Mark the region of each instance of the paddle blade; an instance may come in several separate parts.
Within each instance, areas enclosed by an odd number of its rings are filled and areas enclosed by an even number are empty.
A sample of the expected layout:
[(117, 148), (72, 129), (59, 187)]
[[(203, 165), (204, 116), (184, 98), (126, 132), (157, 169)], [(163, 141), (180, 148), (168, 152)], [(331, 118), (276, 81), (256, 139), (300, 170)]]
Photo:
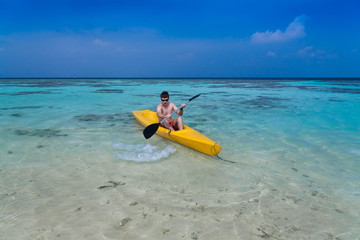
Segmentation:
[(158, 129), (160, 125), (160, 123), (155, 123), (153, 124), (152, 124), (148, 126), (144, 129), (143, 134), (146, 139), (148, 139), (154, 135)]
[(193, 96), (193, 97), (189, 99), (189, 102), (196, 98), (200, 96), (202, 94), (197, 94), (199, 95)]

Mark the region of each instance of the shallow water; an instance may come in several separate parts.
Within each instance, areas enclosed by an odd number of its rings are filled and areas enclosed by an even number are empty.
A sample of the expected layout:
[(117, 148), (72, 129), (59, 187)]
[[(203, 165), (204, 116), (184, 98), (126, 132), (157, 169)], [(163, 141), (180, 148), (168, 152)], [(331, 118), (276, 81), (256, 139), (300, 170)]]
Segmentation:
[[(1, 181), (0, 200), (0, 239), (264, 239), (359, 239), (360, 204), (360, 79), (354, 79), (120, 79), (1, 79), (0, 84), (0, 177)], [(155, 109), (163, 90), (169, 91), (173, 102), (178, 106), (199, 92), (203, 94), (187, 106), (184, 117), (186, 123), (222, 145), (221, 159), (210, 157), (157, 136), (145, 141), (142, 135), (142, 128), (131, 115), (132, 110)]]

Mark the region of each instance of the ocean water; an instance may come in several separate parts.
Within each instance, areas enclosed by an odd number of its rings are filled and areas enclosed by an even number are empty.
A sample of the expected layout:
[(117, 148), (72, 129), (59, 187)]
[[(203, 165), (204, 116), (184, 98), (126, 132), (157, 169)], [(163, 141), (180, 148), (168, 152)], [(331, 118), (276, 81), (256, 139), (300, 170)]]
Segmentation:
[[(0, 79), (0, 239), (227, 239), (360, 239), (360, 79)], [(155, 135), (146, 141), (142, 134), (143, 127), (131, 115), (132, 110), (155, 109), (159, 101), (159, 94), (164, 90), (169, 91), (172, 101), (178, 106), (199, 92), (203, 94), (188, 104), (184, 114), (185, 123), (219, 143), (223, 148), (219, 155), (222, 159), (208, 156)]]

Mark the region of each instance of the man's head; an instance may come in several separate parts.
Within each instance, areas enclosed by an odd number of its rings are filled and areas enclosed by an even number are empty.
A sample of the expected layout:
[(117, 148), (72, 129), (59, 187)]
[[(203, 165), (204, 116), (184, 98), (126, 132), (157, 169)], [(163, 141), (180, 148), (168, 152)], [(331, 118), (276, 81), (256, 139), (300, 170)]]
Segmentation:
[(167, 91), (163, 91), (160, 95), (161, 100), (164, 105), (166, 105), (169, 101), (169, 93)]

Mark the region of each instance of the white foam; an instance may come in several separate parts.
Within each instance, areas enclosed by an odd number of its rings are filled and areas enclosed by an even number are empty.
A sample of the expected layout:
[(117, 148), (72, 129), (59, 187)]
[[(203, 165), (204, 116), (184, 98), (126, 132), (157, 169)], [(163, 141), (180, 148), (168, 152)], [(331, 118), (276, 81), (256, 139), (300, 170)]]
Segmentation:
[(119, 142), (120, 143), (117, 143), (113, 144), (113, 148), (119, 150), (116, 154), (116, 156), (124, 160), (130, 161), (143, 162), (147, 162), (156, 161), (167, 157), (171, 154), (175, 152), (176, 150), (174, 147), (169, 145), (162, 149), (158, 149), (157, 146), (155, 146), (148, 144), (140, 144), (130, 145)]

